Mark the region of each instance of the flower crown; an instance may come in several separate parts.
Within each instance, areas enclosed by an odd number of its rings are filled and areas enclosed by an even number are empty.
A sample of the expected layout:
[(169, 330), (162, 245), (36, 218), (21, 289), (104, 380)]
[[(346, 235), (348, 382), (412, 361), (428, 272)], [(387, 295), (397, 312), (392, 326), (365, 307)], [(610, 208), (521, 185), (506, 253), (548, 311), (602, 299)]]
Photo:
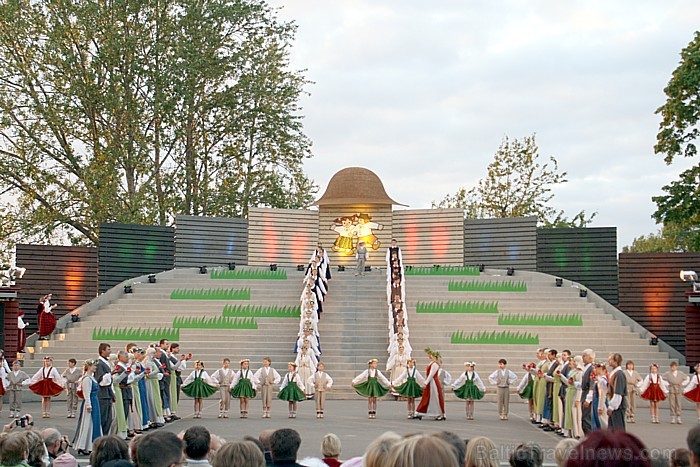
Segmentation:
[(431, 350), (430, 347), (426, 347), (425, 350), (426, 354), (433, 357), (437, 359), (441, 359), (441, 355), (439, 352)]
[(87, 359), (89, 360), (85, 360), (84, 364), (89, 367), (96, 364), (96, 360), (92, 359)]

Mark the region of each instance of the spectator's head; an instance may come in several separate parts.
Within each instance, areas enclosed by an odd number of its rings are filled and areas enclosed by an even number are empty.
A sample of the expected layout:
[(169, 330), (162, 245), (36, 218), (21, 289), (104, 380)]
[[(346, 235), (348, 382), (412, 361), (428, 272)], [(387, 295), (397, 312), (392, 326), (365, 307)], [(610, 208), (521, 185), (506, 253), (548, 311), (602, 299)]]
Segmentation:
[(642, 467), (649, 467), (651, 464), (646, 453), (646, 448), (642, 442), (632, 434), (622, 431), (596, 430), (588, 435), (577, 447), (570, 452), (567, 466), (574, 467), (581, 465), (596, 467), (610, 467), (634, 465)]
[(137, 446), (137, 451), (136, 464), (140, 467), (167, 467), (179, 465), (183, 462), (183, 456), (184, 444), (174, 433), (166, 431), (160, 430), (148, 434), (142, 437)]
[(687, 441), (688, 449), (691, 455), (691, 465), (700, 467), (700, 424), (699, 424), (690, 429), (687, 435)]
[(558, 467), (566, 466), (569, 456), (572, 450), (578, 445), (578, 441), (574, 439), (569, 438), (561, 440), (556, 446), (554, 454), (556, 463)]
[(265, 449), (261, 441), (257, 438), (253, 436), (247, 435), (243, 437), (243, 441), (249, 441), (256, 445), (263, 454), (265, 453)]
[(434, 436), (420, 434), (411, 436), (397, 442), (392, 448), (386, 461), (383, 465), (389, 465), (395, 467), (411, 467), (415, 466), (428, 467), (460, 467), (453, 449), (448, 443)]
[(107, 462), (113, 460), (129, 460), (128, 446), (124, 440), (114, 435), (110, 435), (101, 437), (95, 440), (92, 452), (89, 459), (91, 467), (100, 467)]
[(189, 460), (201, 460), (206, 458), (210, 450), (211, 438), (210, 433), (204, 426), (193, 426), (186, 430), (183, 437), (183, 440), (185, 444), (185, 454)]
[(690, 451), (684, 448), (680, 448), (676, 449), (671, 453), (670, 462), (669, 462), (671, 467), (691, 467), (691, 458)]
[(23, 432), (13, 432), (1, 437), (0, 438), (0, 462), (4, 465), (15, 465), (27, 460), (28, 458), (28, 440)]
[(389, 431), (382, 434), (369, 444), (364, 455), (364, 467), (380, 467), (384, 465), (389, 456), (391, 450), (395, 444), (402, 440), (401, 436), (393, 432)]
[(511, 455), (509, 459), (509, 462), (512, 467), (540, 467), (543, 463), (543, 455), (541, 447), (534, 443), (527, 443), (518, 446)]
[(465, 467), (498, 467), (499, 463), (498, 452), (494, 443), (487, 437), (480, 436), (470, 439), (467, 445), (465, 457)]
[(53, 467), (79, 467), (76, 458), (69, 453), (63, 453), (56, 458), (53, 462)]
[(456, 457), (460, 466), (464, 464), (466, 454), (466, 450), (467, 444), (464, 439), (461, 438), (453, 432), (443, 431), (432, 434), (435, 436), (445, 441), (452, 446), (455, 452)]
[(263, 446), (265, 452), (270, 452), (271, 450), (271, 437), (275, 430), (271, 429), (267, 429), (260, 433), (259, 438), (259, 439)]
[(31, 465), (49, 465), (49, 457), (41, 435), (37, 432), (28, 430), (23, 432), (27, 440), (28, 446), (28, 463)]
[(138, 445), (143, 437), (145, 435), (139, 434), (137, 434), (131, 441), (129, 444), (129, 449), (130, 457), (135, 464), (136, 464), (137, 454)]
[(263, 454), (255, 443), (248, 441), (240, 441), (238, 442), (230, 442), (223, 445), (216, 453), (212, 461), (212, 467), (233, 467), (238, 466), (265, 467), (265, 459)]
[(333, 458), (337, 459), (340, 455), (342, 449), (341, 445), (341, 441), (339, 437), (332, 433), (328, 433), (322, 438), (321, 445), (321, 453), (324, 458)]
[(284, 428), (273, 432), (270, 439), (271, 455), (273, 462), (288, 461), (296, 461), (297, 453), (301, 443), (301, 438), (298, 432), (292, 429)]
[(59, 455), (61, 450), (61, 435), (59, 431), (53, 428), (47, 428), (41, 432), (43, 439), (45, 445), (48, 452), (51, 456), (55, 457)]

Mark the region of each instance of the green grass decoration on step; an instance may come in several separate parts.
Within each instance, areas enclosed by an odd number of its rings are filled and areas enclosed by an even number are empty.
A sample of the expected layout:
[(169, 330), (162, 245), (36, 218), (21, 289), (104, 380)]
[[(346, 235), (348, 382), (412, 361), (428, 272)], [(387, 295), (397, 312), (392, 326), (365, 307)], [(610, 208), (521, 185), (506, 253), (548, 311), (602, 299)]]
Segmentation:
[(267, 306), (238, 305), (226, 304), (221, 315), (227, 317), (248, 317), (271, 318), (294, 318), (299, 319), (301, 315), (300, 307), (299, 305), (287, 306), (275, 306), (277, 305)]
[(512, 326), (583, 326), (583, 320), (581, 314), (531, 314), (530, 315), (524, 314), (506, 314), (498, 316), (498, 324)]
[(459, 301), (449, 301), (447, 302), (418, 302), (416, 305), (416, 313), (454, 313), (458, 314), (462, 313), (469, 314), (498, 314), (498, 302)]
[(404, 273), (408, 276), (479, 276), (480, 272), (478, 266), (443, 266), (421, 267), (407, 266)]
[(247, 318), (233, 318), (221, 316), (215, 317), (187, 317), (179, 316), (174, 318), (173, 323), (173, 328), (202, 329), (249, 329), (254, 330), (259, 328), (255, 319), (251, 317)]
[(213, 269), (210, 274), (210, 279), (223, 279), (246, 280), (286, 280), (287, 278), (286, 271), (282, 270), (270, 271), (272, 270), (259, 270), (242, 268), (233, 270), (223, 269)]
[(513, 332), (509, 331), (496, 332), (480, 331), (482, 332), (466, 334), (464, 331), (456, 331), (451, 334), (451, 344), (484, 344), (507, 345), (522, 345), (539, 344), (539, 339), (538, 335), (533, 335), (529, 333)]
[(170, 341), (180, 341), (180, 333), (179, 329), (165, 328), (117, 328), (113, 328), (94, 328), (92, 338), (93, 340), (109, 342), (110, 341), (145, 341), (156, 342), (162, 339), (167, 339)]
[(450, 280), (448, 287), (449, 291), (485, 292), (527, 292), (527, 284), (523, 281), (516, 282), (512, 280), (498, 281), (482, 281), (478, 280), (464, 281), (460, 281)]
[(176, 300), (250, 300), (250, 288), (236, 289), (226, 289), (218, 288), (216, 289), (176, 289), (172, 291), (170, 298)]

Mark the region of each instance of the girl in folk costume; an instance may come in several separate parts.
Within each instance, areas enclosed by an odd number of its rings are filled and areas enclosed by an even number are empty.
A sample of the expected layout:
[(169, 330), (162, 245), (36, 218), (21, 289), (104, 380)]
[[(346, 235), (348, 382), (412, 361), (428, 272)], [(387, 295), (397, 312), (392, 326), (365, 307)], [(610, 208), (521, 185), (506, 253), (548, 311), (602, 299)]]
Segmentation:
[(214, 372), (211, 378), (219, 388), (220, 397), (218, 418), (228, 418), (228, 412), (230, 408), (230, 401), (231, 399), (230, 388), (233, 381), (233, 370), (229, 368), (230, 364), (230, 359), (225, 357), (222, 361), (222, 367)]
[(49, 356), (44, 357), (43, 366), (32, 378), (29, 387), (34, 393), (42, 396), (42, 418), (50, 418), (51, 398), (60, 394), (64, 388), (62, 379), (57, 369), (53, 367), (53, 358)]
[(5, 358), (5, 354), (3, 350), (0, 350), (0, 413), (2, 409), (2, 398), (6, 393), (8, 385), (7, 377), (10, 372), (10, 368)]
[(58, 304), (51, 305), (50, 301), (53, 294), (46, 294), (40, 301), (40, 303), (37, 309), (38, 321), (39, 329), (38, 327), (39, 339), (45, 340), (53, 333), (56, 327), (56, 318), (52, 311)]
[[(393, 382), (398, 379), (400, 374), (404, 373), (408, 365), (408, 361), (412, 359), (409, 354), (405, 351), (405, 345), (399, 345), (397, 351), (389, 357), (386, 367), (389, 376), (389, 380)], [(394, 389), (392, 389), (392, 393), (397, 394)]]
[(579, 438), (585, 436), (582, 425), (583, 409), (581, 402), (583, 390), (582, 387), (585, 364), (582, 356), (574, 356), (574, 360), (576, 371), (574, 377), (573, 375), (576, 392), (574, 398), (574, 407), (572, 412), (573, 420), (573, 436), (578, 439)]
[(127, 427), (129, 436), (133, 436), (142, 431), (142, 419), (141, 396), (139, 388), (139, 384), (145, 376), (142, 368), (137, 365), (134, 353), (134, 347), (130, 346), (127, 353), (128, 359), (127, 366), (130, 370), (133, 377), (129, 377), (128, 386), (131, 398), (129, 402), (129, 407), (125, 409), (129, 415), (127, 419), (128, 426)]
[(76, 366), (77, 362), (74, 358), (68, 359), (68, 366), (61, 375), (66, 384), (67, 406), (67, 418), (75, 418), (76, 416), (78, 404), (78, 399), (77, 391), (78, 383), (82, 375), (80, 371)]
[(654, 363), (650, 365), (650, 372), (639, 385), (639, 389), (640, 397), (650, 402), (650, 407), (652, 422), (657, 424), (660, 423), (659, 418), (658, 405), (659, 401), (665, 400), (666, 396), (669, 392), (666, 381), (658, 373), (658, 365)]
[(315, 395), (316, 407), (316, 418), (319, 419), (324, 418), (325, 404), (326, 395), (331, 389), (333, 384), (333, 380), (328, 374), (324, 372), (324, 366), (323, 362), (319, 362), (317, 366), (317, 371), (307, 380), (306, 385), (307, 390)]
[(302, 378), (296, 370), (298, 365), (294, 362), (288, 362), (288, 372), (282, 380), (279, 393), (278, 394), (278, 398), (289, 402), (289, 414), (288, 418), (296, 418), (297, 414), (297, 403), (306, 399), (306, 396), (304, 392), (304, 384)]
[(627, 397), (628, 407), (626, 413), (626, 422), (631, 423), (635, 423), (636, 402), (637, 396), (637, 388), (643, 380), (637, 371), (635, 370), (633, 361), (627, 361), (626, 364), (625, 375), (627, 383)]
[(146, 374), (143, 362), (145, 356), (145, 352), (142, 348), (134, 346), (130, 351), (134, 356), (134, 360), (132, 366), (136, 374), (141, 376), (133, 387), (134, 395), (134, 404), (136, 415), (134, 418), (134, 432), (141, 433), (143, 429), (148, 428), (150, 416), (148, 406)]
[(79, 382), (83, 399), (78, 419), (78, 423), (76, 432), (72, 442), (72, 446), (79, 454), (84, 455), (89, 454), (93, 448), (93, 442), (98, 438), (102, 436), (99, 403), (97, 395), (99, 386), (97, 381), (94, 377), (96, 364), (95, 360), (88, 360), (84, 362), (83, 370), (83, 374)]
[(194, 364), (194, 370), (185, 380), (181, 388), (184, 394), (194, 399), (194, 418), (201, 418), (203, 399), (212, 396), (217, 390), (216, 385), (204, 369), (204, 361), (196, 360)]
[(10, 418), (19, 418), (22, 407), (22, 402), (21, 393), (23, 386), (30, 384), (30, 378), (25, 372), (21, 370), (20, 361), (16, 358), (12, 365), (12, 371), (7, 376), (7, 391), (10, 397)]
[(154, 361), (155, 348), (149, 347), (146, 351), (145, 358), (143, 362), (146, 384), (146, 391), (149, 419), (151, 427), (162, 427), (165, 423), (162, 399), (160, 393), (160, 389), (159, 382), (163, 376), (159, 369), (159, 362)]
[(695, 373), (683, 390), (683, 394), (685, 398), (692, 402), (696, 403), (696, 409), (699, 422), (700, 420), (700, 364), (695, 365)]
[(258, 387), (261, 391), (261, 396), (263, 408), (263, 413), (262, 418), (271, 418), (271, 407), (273, 386), (279, 384), (281, 380), (281, 377), (275, 369), (271, 367), (271, 361), (270, 357), (264, 357), (262, 361), (262, 366), (255, 374), (255, 378), (258, 382)]
[(231, 395), (235, 398), (239, 398), (240, 414), (240, 418), (248, 418), (249, 399), (256, 396), (255, 386), (259, 386), (254, 374), (249, 368), (250, 359), (244, 359), (240, 361), (240, 370), (234, 374), (233, 380), (231, 384)]
[[(582, 373), (578, 368), (577, 363), (573, 357), (565, 364), (569, 365), (569, 371), (567, 375), (560, 373), (559, 377), (565, 387), (564, 419), (561, 425), (564, 431), (564, 436), (570, 438), (582, 436), (582, 431), (578, 430), (580, 426), (580, 409), (579, 416), (578, 426), (575, 422), (576, 413), (574, 405), (578, 403), (580, 408), (580, 399), (576, 398), (578, 386), (580, 389), (580, 381)], [(582, 363), (582, 358), (580, 362)]]
[(529, 417), (531, 422), (535, 423), (535, 417), (533, 400), (534, 394), (534, 382), (535, 378), (531, 372), (531, 370), (535, 368), (535, 363), (533, 362), (527, 364), (523, 364), (523, 368), (526, 372), (518, 386), (517, 389), (520, 398), (528, 401)]
[(483, 382), (475, 370), (475, 362), (465, 362), (466, 371), (456, 380), (452, 386), (457, 397), (466, 401), (466, 420), (474, 420), (474, 400), (479, 400), (483, 398), (485, 393), (486, 388)]
[(115, 418), (117, 429), (117, 434), (120, 438), (125, 439), (129, 436), (133, 436), (135, 431), (133, 404), (134, 395), (133, 386), (136, 381), (144, 376), (140, 374), (138, 376), (129, 362), (129, 353), (125, 350), (120, 350), (117, 354), (117, 360), (112, 372), (113, 376), (113, 390), (115, 394)]
[(591, 428), (593, 431), (599, 429), (608, 429), (608, 414), (606, 405), (608, 389), (608, 378), (606, 372), (605, 364), (599, 363), (595, 365), (595, 377), (593, 385), (591, 407), (591, 411), (592, 419)]
[(24, 312), (20, 310), (18, 313), (18, 339), (17, 352), (22, 353), (24, 352), (24, 348), (26, 344), (26, 329), (27, 325), (24, 320)]
[(327, 281), (331, 280), (332, 278), (330, 270), (330, 261), (327, 252), (323, 247), (321, 243), (318, 243), (317, 247), (312, 255), (311, 260), (315, 257), (320, 258), (320, 262), (321, 266), (324, 271), (324, 275)]
[(378, 397), (383, 397), (388, 391), (391, 385), (388, 379), (377, 369), (378, 359), (372, 359), (368, 361), (368, 369), (364, 371), (352, 380), (352, 385), (355, 391), (360, 395), (368, 399), (368, 419), (376, 419), (377, 401)]
[(427, 348), (424, 350), (430, 359), (430, 363), (426, 369), (426, 386), (420, 403), (416, 410), (415, 418), (422, 419), (423, 416), (433, 416), (437, 420), (445, 420), (444, 397), (442, 386), (438, 376), (441, 366), (441, 355), (437, 352)]
[(295, 344), (295, 351), (297, 351), (305, 345), (309, 345), (308, 346), (311, 352), (318, 359), (321, 355), (321, 351), (318, 340), (313, 334), (313, 328), (308, 327), (304, 327), (301, 336), (297, 340)]
[(407, 365), (402, 372), (398, 374), (396, 378), (392, 379), (392, 391), (407, 399), (407, 409), (408, 413), (407, 418), (412, 419), (415, 415), (415, 398), (422, 396), (426, 381), (420, 373), (415, 367), (416, 360), (408, 358)]
[(533, 385), (533, 409), (535, 416), (535, 422), (539, 424), (542, 420), (544, 405), (544, 401), (546, 393), (546, 382), (544, 379), (544, 375), (547, 370), (542, 368), (548, 368), (548, 361), (546, 357), (546, 349), (539, 348), (536, 353), (537, 360), (535, 367), (530, 370), (534, 380)]
[(299, 375), (302, 381), (306, 381), (316, 372), (318, 361), (316, 357), (309, 349), (309, 343), (304, 343), (301, 348), (301, 351), (297, 355), (295, 362), (295, 364), (298, 369)]
[(667, 382), (669, 390), (669, 396), (671, 420), (671, 424), (682, 424), (681, 413), (682, 415), (682, 393), (683, 387), (689, 383), (689, 377), (684, 373), (678, 370), (678, 363), (674, 361), (670, 365), (670, 371), (663, 374), (663, 379)]

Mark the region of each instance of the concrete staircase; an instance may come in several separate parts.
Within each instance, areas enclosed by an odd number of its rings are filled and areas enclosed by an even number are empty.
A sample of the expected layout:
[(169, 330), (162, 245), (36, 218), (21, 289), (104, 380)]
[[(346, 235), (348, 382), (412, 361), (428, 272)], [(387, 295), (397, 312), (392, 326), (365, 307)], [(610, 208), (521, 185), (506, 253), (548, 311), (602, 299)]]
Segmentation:
[[(518, 271), (512, 279), (527, 281), (528, 291), (519, 293), (447, 292), (450, 279), (472, 279), (467, 277), (408, 276), (406, 281), (408, 318), (413, 355), (422, 370), (428, 362), (422, 349), (428, 346), (442, 353), (445, 368), (456, 378), (463, 369), (464, 360), (476, 360), (478, 371), (484, 379), (495, 369), (499, 358), (508, 358), (511, 369), (522, 376), (521, 364), (534, 361), (536, 347), (567, 348), (577, 354), (589, 347), (596, 351), (599, 360), (606, 358), (609, 352), (620, 352), (624, 359), (633, 359), (642, 374), (649, 363), (656, 362), (666, 371), (671, 358), (597, 306), (588, 298), (579, 298), (577, 287), (555, 287), (553, 276)], [(158, 276), (157, 284), (135, 283), (133, 294), (121, 294), (116, 300), (85, 316), (49, 341), (39, 341), (33, 352), (25, 357), (26, 372), (32, 373), (39, 368), (43, 355), (53, 355), (57, 366), (62, 371), (68, 358), (73, 357), (80, 361), (96, 356), (98, 342), (91, 339), (94, 327), (171, 327), (174, 316), (219, 317), (226, 303), (261, 305), (299, 305), (303, 272), (286, 269), (288, 280), (213, 280), (194, 269), (179, 269)], [(382, 371), (386, 362), (388, 339), (385, 271), (376, 270), (358, 278), (349, 270), (345, 272), (333, 271), (333, 277), (319, 326), (324, 363), (335, 380), (333, 398), (357, 398), (350, 386), (351, 379), (365, 368), (368, 358), (379, 358)], [(293, 348), (300, 320), (287, 318), (256, 318), (259, 330), (180, 329), (181, 350), (205, 362), (209, 373), (218, 368), (222, 357), (232, 358), (234, 368), (240, 358), (251, 358), (255, 370), (264, 356), (271, 357), (275, 368), (284, 375), (287, 362), (294, 359)], [(531, 313), (582, 314), (583, 327), (548, 327), (515, 329), (498, 325), (498, 314), (415, 314), (417, 301), (445, 301), (449, 300), (498, 301), (499, 314)], [(539, 345), (460, 345), (449, 343), (452, 331), (506, 330), (527, 331), (539, 335)], [(251, 301), (171, 300), (170, 293), (176, 288), (245, 288), (251, 288)], [(488, 281), (505, 279), (505, 271), (486, 270), (479, 279)], [(114, 341), (113, 350), (124, 348), (125, 342)]]

